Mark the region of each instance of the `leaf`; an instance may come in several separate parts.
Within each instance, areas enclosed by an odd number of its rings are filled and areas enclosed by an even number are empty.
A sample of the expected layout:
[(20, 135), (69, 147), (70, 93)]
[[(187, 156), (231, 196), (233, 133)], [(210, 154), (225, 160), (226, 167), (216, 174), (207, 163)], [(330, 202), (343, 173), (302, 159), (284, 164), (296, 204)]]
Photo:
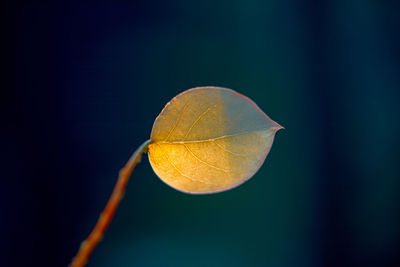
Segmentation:
[(253, 176), (262, 165), (271, 147), (276, 132), (283, 127), (273, 121), (250, 99), (232, 90), (218, 87), (198, 87), (183, 92), (170, 101), (155, 120), (151, 135), (152, 142), (148, 148), (149, 160), (154, 171), (165, 183), (178, 190), (188, 193), (196, 194), (220, 192), (236, 187)]

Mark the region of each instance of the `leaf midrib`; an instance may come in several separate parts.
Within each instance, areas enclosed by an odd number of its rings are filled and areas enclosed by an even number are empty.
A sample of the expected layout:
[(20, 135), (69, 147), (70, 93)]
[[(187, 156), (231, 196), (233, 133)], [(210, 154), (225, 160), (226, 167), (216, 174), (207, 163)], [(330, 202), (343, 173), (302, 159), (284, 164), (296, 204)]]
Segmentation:
[(232, 137), (249, 134), (259, 132), (267, 131), (270, 129), (259, 129), (261, 130), (247, 131), (229, 135), (225, 135), (218, 137), (206, 139), (198, 140), (159, 140), (161, 141), (154, 140), (154, 143), (161, 144), (185, 144), (194, 143), (211, 142), (222, 139), (230, 137)]

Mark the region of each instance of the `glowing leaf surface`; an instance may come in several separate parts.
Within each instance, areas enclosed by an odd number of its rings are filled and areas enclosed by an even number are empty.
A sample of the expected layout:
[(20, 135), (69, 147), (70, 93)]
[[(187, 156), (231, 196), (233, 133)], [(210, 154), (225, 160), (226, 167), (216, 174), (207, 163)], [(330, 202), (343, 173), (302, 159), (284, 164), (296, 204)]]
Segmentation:
[(218, 192), (230, 189), (244, 182), (254, 175), (263, 163), (271, 147), (276, 131), (284, 127), (273, 121), (248, 98), (229, 89), (217, 87), (198, 87), (183, 92), (170, 101), (155, 120), (151, 135), (152, 142), (148, 148), (149, 159), (152, 167), (156, 173), (165, 183), (178, 190), (189, 193), (197, 194)]

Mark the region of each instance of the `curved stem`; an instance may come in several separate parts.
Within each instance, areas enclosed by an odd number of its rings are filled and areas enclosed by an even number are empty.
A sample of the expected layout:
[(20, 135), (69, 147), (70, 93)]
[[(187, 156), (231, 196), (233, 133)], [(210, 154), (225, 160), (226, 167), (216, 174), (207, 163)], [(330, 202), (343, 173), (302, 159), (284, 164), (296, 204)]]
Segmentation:
[(141, 156), (143, 153), (147, 152), (147, 148), (151, 140), (147, 140), (135, 151), (126, 164), (119, 172), (119, 176), (113, 191), (94, 228), (85, 241), (82, 242), (79, 250), (77, 254), (73, 259), (69, 266), (70, 267), (80, 267), (85, 265), (89, 258), (92, 252), (96, 246), (101, 240), (113, 217), (116, 210), (124, 195), (126, 188), (128, 182), (131, 174), (135, 166), (140, 162)]

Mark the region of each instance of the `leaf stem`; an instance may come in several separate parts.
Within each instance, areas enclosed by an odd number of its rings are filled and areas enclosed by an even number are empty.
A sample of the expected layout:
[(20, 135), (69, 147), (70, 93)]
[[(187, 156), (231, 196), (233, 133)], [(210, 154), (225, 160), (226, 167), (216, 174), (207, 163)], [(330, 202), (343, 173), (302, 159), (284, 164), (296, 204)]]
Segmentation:
[(123, 197), (131, 174), (134, 168), (140, 161), (142, 154), (147, 152), (147, 147), (153, 140), (147, 140), (134, 152), (124, 167), (120, 170), (118, 179), (111, 195), (95, 226), (92, 231), (86, 239), (86, 240), (82, 242), (79, 251), (73, 259), (69, 266), (70, 267), (80, 267), (84, 266), (87, 262), (92, 252), (96, 246), (101, 240), (113, 217), (117, 208)]

